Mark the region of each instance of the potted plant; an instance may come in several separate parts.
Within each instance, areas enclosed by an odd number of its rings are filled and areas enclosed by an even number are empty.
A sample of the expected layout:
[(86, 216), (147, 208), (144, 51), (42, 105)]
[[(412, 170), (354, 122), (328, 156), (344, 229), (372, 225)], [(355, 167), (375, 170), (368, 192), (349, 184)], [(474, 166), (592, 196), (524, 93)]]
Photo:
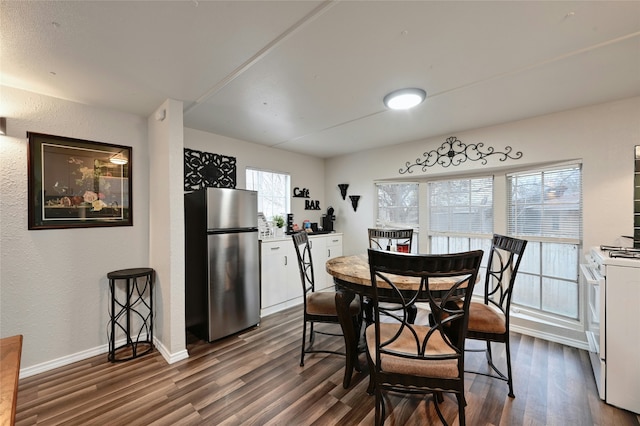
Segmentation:
[(273, 222), (278, 229), (277, 234), (279, 235), (283, 235), (283, 231), (282, 228), (284, 227), (285, 221), (282, 215), (275, 215), (273, 218)]

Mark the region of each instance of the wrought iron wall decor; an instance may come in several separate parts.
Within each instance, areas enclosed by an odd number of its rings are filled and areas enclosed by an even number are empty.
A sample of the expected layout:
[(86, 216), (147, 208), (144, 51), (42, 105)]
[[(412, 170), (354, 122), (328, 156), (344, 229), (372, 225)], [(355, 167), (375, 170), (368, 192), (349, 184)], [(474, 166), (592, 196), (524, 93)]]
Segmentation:
[(228, 188), (236, 188), (236, 158), (232, 157), (184, 148), (184, 187), (185, 191), (192, 191), (207, 187)]
[(635, 163), (634, 186), (634, 248), (640, 248), (640, 145), (635, 145), (635, 157), (634, 159)]
[(504, 152), (498, 152), (492, 147), (487, 147), (483, 149), (484, 143), (472, 144), (465, 144), (454, 136), (448, 138), (439, 148), (423, 153), (424, 159), (417, 158), (414, 164), (407, 162), (404, 168), (399, 169), (399, 174), (413, 173), (412, 167), (421, 167), (423, 173), (428, 168), (440, 164), (442, 167), (457, 166), (467, 161), (481, 161), (483, 165), (487, 163), (487, 157), (496, 155), (501, 162), (510, 159), (520, 159), (523, 154), (519, 151), (512, 154), (512, 147), (506, 146)]
[(354, 212), (357, 211), (358, 204), (360, 197), (360, 195), (350, 195), (349, 197), (351, 201)]
[(342, 197), (344, 201), (346, 198), (347, 191), (349, 184), (338, 184), (338, 185)]

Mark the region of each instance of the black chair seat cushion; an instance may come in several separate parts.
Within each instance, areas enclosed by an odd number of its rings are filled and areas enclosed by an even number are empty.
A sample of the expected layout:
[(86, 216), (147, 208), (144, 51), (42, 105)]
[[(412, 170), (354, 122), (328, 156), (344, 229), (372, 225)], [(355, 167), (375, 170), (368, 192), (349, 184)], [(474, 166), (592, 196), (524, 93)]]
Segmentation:
[[(332, 316), (337, 316), (335, 297), (336, 293), (334, 292), (315, 292), (307, 294), (307, 313), (311, 315)], [(360, 311), (360, 303), (359, 298), (355, 298), (351, 303), (349, 307), (350, 309), (350, 315), (358, 315)]]

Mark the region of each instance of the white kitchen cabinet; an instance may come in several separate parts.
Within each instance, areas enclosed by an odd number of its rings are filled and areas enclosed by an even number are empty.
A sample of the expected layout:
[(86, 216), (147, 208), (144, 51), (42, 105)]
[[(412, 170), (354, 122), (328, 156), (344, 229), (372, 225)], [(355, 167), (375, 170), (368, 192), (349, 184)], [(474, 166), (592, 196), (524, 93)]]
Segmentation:
[(316, 290), (321, 290), (334, 287), (333, 277), (326, 272), (325, 264), (328, 259), (335, 257), (342, 256), (342, 235), (329, 234), (327, 235), (316, 236), (309, 239), (312, 243), (312, 254), (314, 266), (314, 275), (316, 286)]
[(262, 241), (261, 246), (261, 312), (262, 316), (302, 303), (302, 291), (296, 254), (292, 239), (280, 239), (272, 241)]
[[(281, 238), (267, 239), (261, 241), (261, 316), (265, 316), (302, 303), (302, 288), (299, 269), (294, 245), (291, 236), (286, 236)], [(342, 255), (342, 235), (330, 234), (310, 236), (310, 240), (314, 267), (314, 275), (317, 291), (333, 287), (333, 278), (325, 272), (325, 263), (329, 258)]]

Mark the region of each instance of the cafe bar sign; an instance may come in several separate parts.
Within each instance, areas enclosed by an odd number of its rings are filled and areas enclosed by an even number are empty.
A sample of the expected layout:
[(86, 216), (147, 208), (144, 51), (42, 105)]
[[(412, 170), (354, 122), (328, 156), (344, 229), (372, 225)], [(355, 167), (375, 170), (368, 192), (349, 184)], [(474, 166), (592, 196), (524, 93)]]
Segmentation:
[(293, 191), (293, 198), (305, 198), (305, 210), (320, 210), (320, 204), (319, 200), (310, 200), (310, 192), (308, 188), (303, 188), (295, 187)]

